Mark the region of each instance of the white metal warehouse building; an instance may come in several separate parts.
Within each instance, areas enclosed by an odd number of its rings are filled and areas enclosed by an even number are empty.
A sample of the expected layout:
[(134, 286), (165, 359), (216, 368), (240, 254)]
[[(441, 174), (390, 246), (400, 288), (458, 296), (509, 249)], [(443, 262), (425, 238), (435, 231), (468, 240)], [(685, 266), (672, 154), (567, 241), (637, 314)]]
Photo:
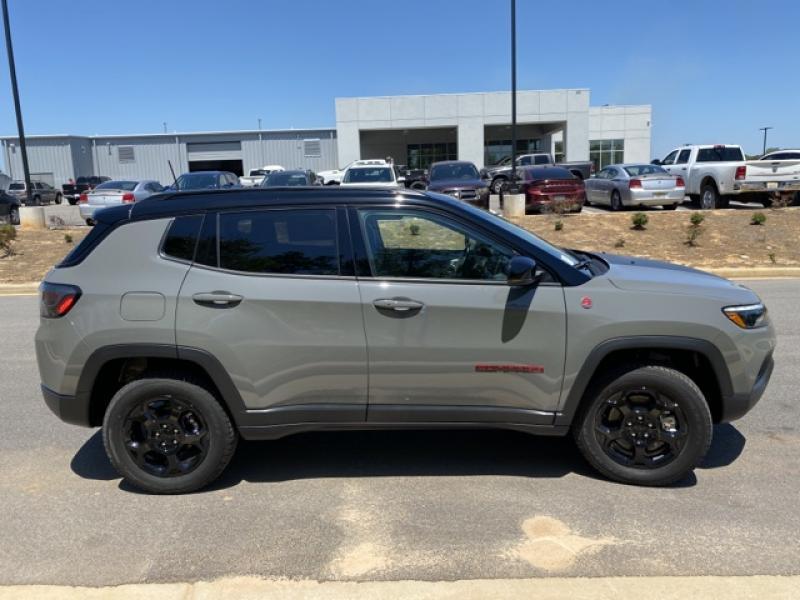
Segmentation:
[[(459, 159), (473, 161), (479, 168), (511, 154), (511, 100), (509, 92), (472, 93), (335, 99), (336, 128), (224, 131), (101, 136), (39, 135), (26, 137), (32, 178), (58, 186), (78, 176), (103, 175), (115, 178), (148, 178), (171, 183), (170, 162), (176, 173), (214, 169), (227, 170), (240, 174), (267, 164), (318, 171), (343, 166), (355, 159), (392, 157), (396, 163), (424, 169), (437, 160)], [(589, 89), (519, 91), (517, 97), (517, 152), (551, 152), (557, 160), (594, 160), (598, 168), (616, 162), (648, 162), (651, 158), (651, 109), (649, 105), (591, 107)], [(12, 179), (23, 178), (18, 137), (1, 137), (5, 169)]]

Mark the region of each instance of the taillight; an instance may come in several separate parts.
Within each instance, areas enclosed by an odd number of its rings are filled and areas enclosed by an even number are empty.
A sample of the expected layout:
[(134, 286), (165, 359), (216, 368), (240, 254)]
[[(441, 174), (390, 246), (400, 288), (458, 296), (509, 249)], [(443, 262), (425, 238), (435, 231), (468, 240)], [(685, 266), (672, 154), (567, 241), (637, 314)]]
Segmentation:
[(80, 194), (79, 199), (79, 203), (85, 204), (88, 203), (88, 194), (85, 192), (84, 192)]
[(741, 165), (736, 168), (735, 175), (735, 179), (738, 180), (744, 180), (746, 177), (746, 167), (745, 165)]
[(135, 197), (133, 193), (124, 193), (122, 197), (122, 202), (125, 203), (131, 203), (135, 202)]
[(679, 176), (678, 176), (676, 180), (676, 187), (685, 187), (685, 182), (683, 178)]
[(629, 181), (629, 189), (640, 189), (642, 188), (642, 184), (641, 180), (637, 179), (634, 178)]
[(40, 287), (41, 298), (40, 307), (40, 315), (45, 318), (60, 318), (67, 314), (77, 302), (82, 293), (79, 287), (65, 284), (58, 284), (43, 282)]

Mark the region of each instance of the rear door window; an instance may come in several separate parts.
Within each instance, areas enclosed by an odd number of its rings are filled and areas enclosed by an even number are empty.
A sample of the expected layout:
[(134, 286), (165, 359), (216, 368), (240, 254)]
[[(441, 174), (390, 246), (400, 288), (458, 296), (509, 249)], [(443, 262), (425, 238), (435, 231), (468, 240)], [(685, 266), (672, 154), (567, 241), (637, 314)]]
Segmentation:
[(181, 260), (193, 261), (198, 237), (203, 220), (203, 215), (186, 216), (178, 217), (172, 222), (162, 245), (162, 253), (167, 256)]
[(328, 276), (339, 275), (339, 265), (335, 209), (277, 209), (271, 210), (225, 213), (219, 214), (219, 268), (249, 273)]

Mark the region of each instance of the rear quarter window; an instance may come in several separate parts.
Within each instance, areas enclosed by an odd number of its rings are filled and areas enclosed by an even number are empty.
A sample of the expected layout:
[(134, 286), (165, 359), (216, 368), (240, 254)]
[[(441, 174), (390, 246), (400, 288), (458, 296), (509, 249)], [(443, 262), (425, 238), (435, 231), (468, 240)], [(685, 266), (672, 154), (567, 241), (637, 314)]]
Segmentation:
[(161, 250), (164, 255), (173, 258), (192, 262), (194, 259), (198, 237), (203, 221), (203, 215), (193, 215), (191, 216), (183, 216), (175, 218), (171, 224), (163, 241)]

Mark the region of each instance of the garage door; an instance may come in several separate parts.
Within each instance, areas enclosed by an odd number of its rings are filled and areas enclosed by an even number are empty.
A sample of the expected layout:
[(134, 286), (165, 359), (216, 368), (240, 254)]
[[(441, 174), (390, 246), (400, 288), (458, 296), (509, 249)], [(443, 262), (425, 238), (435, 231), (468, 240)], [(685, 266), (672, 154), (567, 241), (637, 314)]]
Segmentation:
[(241, 141), (221, 141), (219, 142), (207, 142), (187, 143), (187, 153), (189, 161), (209, 161), (232, 160), (241, 160), (242, 156)]

